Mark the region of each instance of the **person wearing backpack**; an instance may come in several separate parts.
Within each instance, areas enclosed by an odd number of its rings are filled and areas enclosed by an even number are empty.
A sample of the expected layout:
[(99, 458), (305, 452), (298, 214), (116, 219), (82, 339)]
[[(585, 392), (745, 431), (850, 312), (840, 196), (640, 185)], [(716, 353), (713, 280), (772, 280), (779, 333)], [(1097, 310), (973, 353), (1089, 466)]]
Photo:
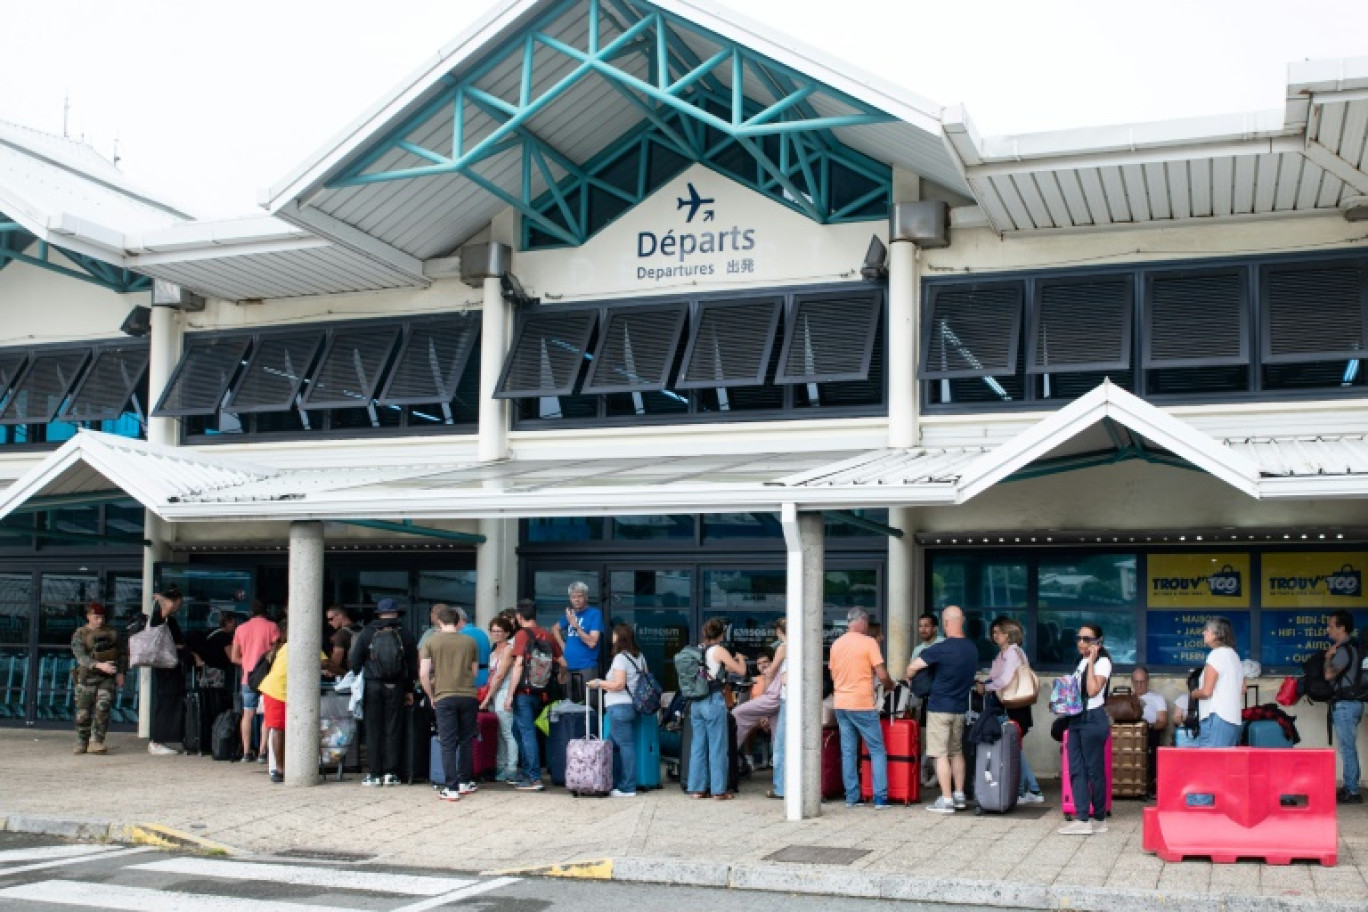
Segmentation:
[[(729, 789), (730, 759), (730, 743), (728, 731), (728, 714), (721, 688), (723, 669), (739, 675), (746, 672), (745, 657), (739, 653), (734, 655), (721, 645), (727, 628), (721, 618), (712, 618), (704, 624), (701, 651), (702, 674), (695, 677), (695, 682), (705, 682), (707, 693), (701, 698), (691, 696), (690, 721), (691, 737), (687, 789), (691, 798), (702, 799), (710, 793), (715, 800), (729, 800), (735, 797)], [(686, 647), (691, 657), (699, 652), (693, 647)], [(687, 690), (681, 676), (680, 691)], [(680, 659), (676, 657), (676, 668), (680, 668)]]
[(369, 773), (362, 781), (363, 786), (391, 786), (400, 784), (399, 767), (401, 761), (405, 707), (414, 703), (413, 682), (418, 678), (418, 655), (415, 642), (400, 620), (401, 609), (393, 598), (383, 598), (376, 604), (375, 617), (354, 639), (349, 660), (350, 669), (365, 676), (363, 716)]
[(1349, 611), (1338, 610), (1331, 613), (1328, 619), (1327, 631), (1332, 643), (1325, 652), (1324, 675), (1332, 686), (1330, 714), (1342, 764), (1344, 784), (1337, 794), (1337, 802), (1343, 804), (1362, 804), (1364, 799), (1360, 793), (1360, 766), (1357, 748), (1357, 730), (1363, 715), (1361, 654), (1353, 640), (1354, 620)]
[[(258, 761), (258, 755), (253, 750), (253, 720), (259, 710), (260, 694), (249, 685), (249, 675), (280, 638), (280, 631), (277, 623), (269, 618), (266, 604), (259, 599), (252, 599), (250, 606), (251, 618), (245, 623), (238, 625), (234, 632), (230, 653), (231, 662), (241, 668), (241, 680), (240, 691), (242, 712), (239, 728), (242, 745), (242, 762), (249, 763)], [(266, 762), (264, 743), (259, 762)]]
[(636, 746), (638, 715), (635, 695), (642, 676), (647, 673), (646, 661), (636, 644), (632, 626), (618, 623), (614, 629), (612, 637), (613, 658), (607, 676), (586, 681), (586, 688), (599, 690), (611, 724), (610, 737), (614, 747), (614, 786), (609, 795), (615, 798), (635, 798), (637, 791), (637, 765)]
[(537, 607), (531, 599), (523, 599), (518, 604), (518, 631), (515, 636), (512, 654), (514, 663), (511, 673), (510, 696), (504, 707), (514, 710), (515, 729), (519, 742), (519, 776), (513, 787), (526, 791), (542, 791), (541, 764), (535, 721), (543, 706), (552, 680), (556, 679), (565, 662), (558, 641), (537, 624)]

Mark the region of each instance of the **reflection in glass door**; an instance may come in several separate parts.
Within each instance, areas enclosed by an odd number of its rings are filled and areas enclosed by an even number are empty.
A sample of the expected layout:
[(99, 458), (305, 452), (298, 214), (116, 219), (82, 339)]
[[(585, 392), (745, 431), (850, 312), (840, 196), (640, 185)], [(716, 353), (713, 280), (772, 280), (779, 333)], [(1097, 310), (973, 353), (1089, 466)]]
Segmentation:
[(45, 572), (41, 578), (39, 613), (39, 641), (34, 718), (39, 721), (72, 721), (75, 713), (71, 674), (75, 661), (71, 648), (71, 640), (75, 631), (85, 623), (86, 605), (101, 598), (99, 574), (86, 573), (59, 573)]
[(607, 613), (611, 624), (625, 623), (634, 627), (638, 646), (649, 668), (666, 690), (677, 690), (677, 679), (672, 658), (685, 645), (689, 638), (692, 609), (692, 571), (686, 570), (612, 569), (609, 573)]
[(0, 720), (25, 720), (28, 714), (29, 676), (30, 672), (29, 623), (31, 608), (33, 573), (29, 572), (0, 574)]

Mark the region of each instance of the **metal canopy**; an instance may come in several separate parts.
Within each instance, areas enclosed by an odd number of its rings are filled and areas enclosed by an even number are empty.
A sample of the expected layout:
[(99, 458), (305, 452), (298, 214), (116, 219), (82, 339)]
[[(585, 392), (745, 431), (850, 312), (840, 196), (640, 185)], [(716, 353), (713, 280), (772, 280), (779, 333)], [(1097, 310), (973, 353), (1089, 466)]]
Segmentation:
[[(21, 225), (0, 212), (0, 270), (12, 262), (20, 262), (66, 276), (95, 284), (118, 293), (148, 291), (153, 280), (129, 270), (83, 254), (51, 245), (46, 241), (41, 241)], [(59, 261), (54, 252), (60, 253), (63, 259), (77, 268)], [(26, 252), (36, 243), (39, 247), (35, 253)]]

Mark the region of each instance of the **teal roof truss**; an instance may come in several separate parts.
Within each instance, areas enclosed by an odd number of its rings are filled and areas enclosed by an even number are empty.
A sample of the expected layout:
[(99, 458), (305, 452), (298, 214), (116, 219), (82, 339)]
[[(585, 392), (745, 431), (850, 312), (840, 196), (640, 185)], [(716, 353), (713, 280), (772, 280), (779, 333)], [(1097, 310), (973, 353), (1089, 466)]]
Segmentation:
[[(449, 77), (443, 91), (372, 146), (327, 186), (339, 188), (447, 174), (461, 174), (521, 213), (528, 247), (578, 245), (693, 163), (701, 163), (822, 224), (886, 218), (891, 191), (891, 168), (841, 143), (833, 130), (893, 121), (889, 115), (771, 59), (640, 0), (571, 0), (556, 6), (459, 77)], [(557, 125), (567, 126), (579, 112), (569, 106), (586, 104), (586, 91), (606, 85), (641, 117), (637, 125), (587, 154), (556, 145)], [(491, 173), (506, 166), (511, 152), (520, 164), (519, 193)], [(431, 124), (450, 120), (450, 129), (435, 142)]]
[[(0, 213), (0, 270), (12, 262), (20, 262), (83, 281), (90, 282), (118, 293), (129, 293), (149, 290), (153, 284), (151, 279), (121, 267), (62, 248), (55, 248), (68, 263), (62, 263), (52, 256), (53, 246), (40, 240), (21, 225)], [(28, 252), (37, 243), (36, 252)]]

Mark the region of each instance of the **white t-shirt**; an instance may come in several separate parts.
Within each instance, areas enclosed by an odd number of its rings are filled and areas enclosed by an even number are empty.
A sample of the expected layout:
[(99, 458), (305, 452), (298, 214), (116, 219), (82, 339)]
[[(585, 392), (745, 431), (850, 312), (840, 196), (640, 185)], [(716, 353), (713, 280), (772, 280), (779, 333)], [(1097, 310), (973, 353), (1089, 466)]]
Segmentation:
[[(1110, 677), (1112, 672), (1112, 664), (1109, 658), (1100, 657), (1093, 663), (1093, 675), (1106, 679)], [(1079, 679), (1081, 692), (1085, 697), (1088, 692), (1088, 683), (1086, 678), (1087, 659), (1081, 659), (1075, 673)], [(1106, 687), (1105, 686), (1095, 695), (1087, 699), (1086, 709), (1101, 709), (1105, 702)]]
[(1163, 697), (1152, 691), (1148, 691), (1139, 697), (1142, 702), (1144, 709), (1143, 720), (1152, 727), (1157, 721), (1158, 713), (1167, 711), (1167, 703)]
[(1212, 698), (1199, 701), (1199, 719), (1204, 720), (1214, 711), (1222, 720), (1236, 726), (1242, 725), (1243, 681), (1243, 671), (1237, 654), (1233, 648), (1224, 646), (1212, 650), (1205, 663), (1214, 668), (1218, 676)]
[(609, 671), (610, 676), (617, 671), (623, 671), (626, 675), (626, 687), (623, 691), (604, 690), (604, 706), (632, 704), (632, 693), (640, 676), (640, 672), (647, 669), (645, 656), (630, 656), (623, 651), (614, 656)]

